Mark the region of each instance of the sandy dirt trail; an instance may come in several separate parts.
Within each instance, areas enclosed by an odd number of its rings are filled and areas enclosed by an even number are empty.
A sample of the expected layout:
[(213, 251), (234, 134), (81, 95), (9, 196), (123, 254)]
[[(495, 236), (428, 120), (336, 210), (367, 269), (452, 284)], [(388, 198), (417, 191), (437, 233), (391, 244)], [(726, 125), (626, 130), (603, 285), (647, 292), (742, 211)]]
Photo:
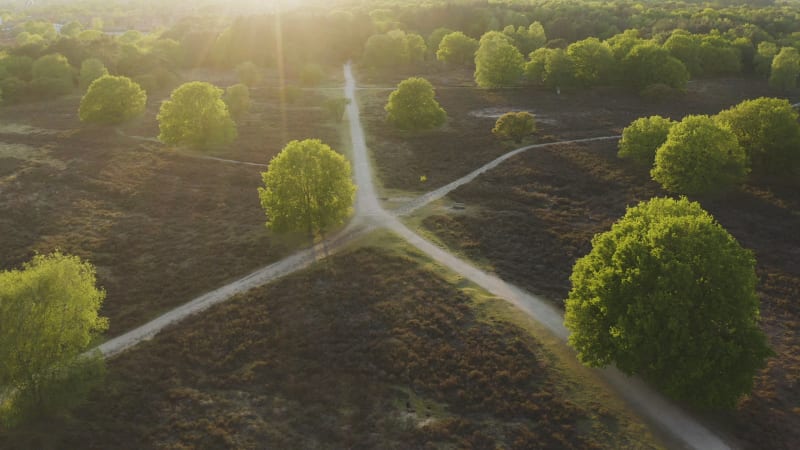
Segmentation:
[[(333, 254), (357, 238), (377, 228), (387, 228), (443, 266), (468, 279), (494, 295), (506, 300), (539, 322), (560, 339), (566, 340), (568, 332), (564, 327), (561, 312), (547, 302), (493, 275), (483, 271), (426, 240), (411, 230), (381, 206), (373, 182), (373, 176), (357, 102), (355, 97), (356, 85), (350, 64), (344, 67), (346, 83), (345, 96), (352, 100), (346, 111), (349, 122), (353, 149), (354, 178), (358, 186), (355, 218), (344, 230), (326, 240), (327, 254)], [(253, 288), (266, 284), (310, 265), (325, 256), (323, 243), (313, 246), (252, 273), (236, 281), (205, 294), (137, 328), (110, 340), (96, 348), (107, 357), (116, 355), (155, 335), (166, 327)], [(637, 379), (627, 377), (614, 369), (603, 369), (600, 374), (632, 407), (689, 448), (708, 450), (730, 448), (727, 444), (684, 412)], [(618, 135), (546, 144), (540, 144), (519, 148), (490, 162), (460, 179), (422, 196), (395, 211), (396, 215), (405, 215), (439, 198), (521, 152), (541, 147), (571, 143), (618, 139)]]

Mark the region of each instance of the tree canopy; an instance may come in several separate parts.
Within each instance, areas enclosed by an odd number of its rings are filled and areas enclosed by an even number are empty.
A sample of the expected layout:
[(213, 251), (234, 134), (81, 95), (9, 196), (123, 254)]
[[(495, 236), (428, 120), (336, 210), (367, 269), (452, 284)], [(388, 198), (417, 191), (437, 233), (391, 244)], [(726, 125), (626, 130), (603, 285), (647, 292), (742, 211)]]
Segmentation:
[(465, 65), (474, 63), (475, 53), (478, 48), (478, 41), (465, 35), (463, 32), (453, 32), (446, 35), (441, 39), (436, 56), (438, 60), (453, 65)]
[(524, 71), (524, 58), (517, 48), (511, 43), (509, 38), (500, 33), (490, 32), (482, 37), (475, 58), (475, 81), (481, 87), (488, 88), (512, 86), (520, 82)]
[(667, 139), (669, 131), (675, 122), (669, 119), (657, 115), (644, 118), (640, 118), (634, 121), (627, 127), (623, 131), (621, 141), (620, 139), (618, 157), (633, 160), (639, 164), (648, 167), (653, 165), (657, 149), (662, 146)]
[(671, 87), (681, 89), (685, 87), (689, 77), (689, 72), (681, 61), (674, 57), (665, 49), (653, 43), (638, 44), (630, 50), (623, 60), (624, 78), (629, 81), (636, 87), (641, 89), (654, 84), (664, 84)]
[(236, 126), (222, 98), (223, 90), (209, 83), (203, 82), (189, 82), (180, 86), (173, 91), (169, 100), (163, 103), (157, 116), (160, 130), (159, 140), (168, 144), (179, 144), (199, 148), (208, 148), (230, 144), (237, 136)]
[(494, 135), (501, 139), (510, 139), (519, 144), (526, 136), (533, 134), (536, 130), (536, 123), (533, 115), (526, 111), (510, 112), (504, 114), (498, 118), (492, 131)]
[(82, 99), (79, 108), (79, 116), (81, 121), (86, 122), (110, 124), (115, 124), (124, 122), (140, 115), (144, 112), (147, 96), (140, 86), (128, 78), (124, 77), (105, 75), (92, 82), (87, 92)]
[(89, 85), (95, 80), (109, 73), (104, 64), (99, 59), (93, 58), (88, 58), (82, 62), (79, 77), (79, 82), (81, 89), (88, 89)]
[(258, 189), (260, 200), (267, 217), (267, 227), (276, 232), (307, 232), (311, 235), (324, 232), (333, 226), (341, 224), (351, 214), (354, 201), (356, 188), (351, 179), (350, 164), (345, 158), (317, 139), (308, 139), (301, 141), (291, 141), (270, 163), (267, 171), (262, 173), (264, 186)]
[(684, 194), (695, 194), (716, 193), (727, 190), (743, 181), (748, 172), (746, 155), (733, 132), (719, 125), (710, 116), (690, 115), (670, 128), (666, 142), (657, 150), (654, 167), (651, 172), (652, 178), (668, 191)]
[(796, 48), (790, 47), (783, 47), (777, 54), (772, 61), (769, 82), (770, 86), (783, 90), (794, 89), (797, 85), (797, 80), (800, 73), (800, 53)]
[(232, 118), (236, 120), (240, 120), (250, 111), (251, 105), (251, 101), (249, 88), (244, 84), (240, 83), (228, 87), (225, 92), (224, 100)]
[(405, 130), (421, 130), (438, 127), (443, 124), (446, 118), (446, 112), (435, 99), (435, 92), (433, 86), (425, 78), (413, 77), (399, 83), (396, 90), (391, 93), (385, 108), (387, 115), (387, 120), (398, 128)]
[(578, 352), (579, 359), (587, 365), (599, 367), (614, 363), (623, 373), (643, 376), (671, 397), (705, 408), (731, 408), (738, 398), (751, 390), (754, 376), (772, 353), (759, 326), (759, 301), (755, 291), (756, 284), (755, 263), (752, 253), (744, 248), (697, 203), (682, 199), (656, 198), (633, 207), (608, 231), (594, 236), (590, 253), (576, 262), (571, 276), (572, 288), (566, 301), (565, 325), (571, 332), (569, 342)]
[(570, 44), (567, 49), (567, 54), (572, 61), (574, 74), (574, 78), (580, 83), (587, 86), (608, 83), (614, 79), (616, 68), (616, 62), (609, 46), (596, 38), (587, 38), (587, 39)]
[(753, 172), (761, 175), (772, 174), (781, 175), (790, 174), (800, 167), (800, 125), (798, 125), (798, 113), (786, 99), (762, 98), (747, 100), (729, 109), (720, 112), (716, 117), (717, 121), (731, 130), (736, 136), (746, 153)]
[[(27, 414), (51, 412), (80, 400), (80, 387), (64, 382), (95, 363), (91, 359), (80, 357), (98, 335), (107, 329), (108, 323), (98, 312), (105, 297), (105, 292), (96, 287), (95, 267), (77, 257), (56, 253), (49, 255), (37, 255), (20, 270), (0, 272), (0, 386), (14, 388), (11, 398), (12, 416), (5, 420), (19, 420)], [(69, 392), (58, 386), (62, 384), (71, 388)]]

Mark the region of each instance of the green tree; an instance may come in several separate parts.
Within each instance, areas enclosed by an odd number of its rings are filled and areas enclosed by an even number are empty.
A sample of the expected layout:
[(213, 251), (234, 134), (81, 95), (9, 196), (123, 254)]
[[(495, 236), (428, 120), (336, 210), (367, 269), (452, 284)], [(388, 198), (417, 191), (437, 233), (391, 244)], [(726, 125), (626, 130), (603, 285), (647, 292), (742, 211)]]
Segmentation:
[(242, 119), (251, 110), (251, 101), (249, 88), (244, 84), (239, 83), (228, 87), (225, 93), (224, 99), (231, 116), (237, 121)]
[(642, 376), (673, 398), (706, 408), (729, 408), (734, 406), (738, 398), (751, 390), (754, 376), (772, 353), (759, 326), (759, 302), (755, 289), (757, 281), (752, 253), (744, 248), (697, 203), (682, 199), (656, 198), (633, 207), (607, 231), (594, 236), (590, 253), (576, 262), (571, 276), (572, 288), (566, 301), (565, 325), (571, 332), (569, 342), (585, 365), (600, 367), (613, 363), (625, 374)]
[(609, 46), (595, 38), (588, 38), (581, 41), (575, 42), (569, 45), (567, 49), (567, 54), (570, 58), (573, 64), (574, 72), (574, 78), (580, 83), (586, 86), (590, 86), (610, 82), (615, 76), (616, 61)]
[(157, 117), (159, 122), (160, 132), (159, 139), (163, 142), (169, 144), (181, 144), (199, 148), (208, 148), (226, 145), (232, 142), (237, 136), (236, 126), (222, 98), (223, 91), (210, 83), (200, 82), (189, 82), (180, 86), (173, 91), (170, 99), (163, 103)]
[(509, 112), (504, 114), (498, 118), (492, 131), (494, 135), (501, 139), (510, 139), (517, 143), (522, 142), (523, 138), (536, 132), (536, 123), (533, 115), (525, 111), (519, 112)]
[(427, 40), (427, 48), (435, 53), (439, 48), (442, 40), (446, 35), (456, 32), (448, 28), (441, 27), (434, 30), (429, 36)]
[(406, 40), (405, 33), (399, 30), (393, 30), (396, 31), (385, 34), (377, 34), (370, 37), (366, 42), (362, 59), (362, 63), (368, 68), (379, 71), (386, 71), (406, 66), (409, 61), (409, 49)]
[(331, 227), (342, 224), (352, 211), (356, 188), (352, 181), (350, 164), (345, 158), (317, 139), (308, 139), (301, 141), (291, 141), (270, 163), (267, 171), (262, 173), (264, 186), (258, 189), (261, 204), (267, 216), (267, 228), (277, 232), (308, 232), (312, 238), (317, 233), (323, 233)]
[(342, 97), (338, 98), (333, 98), (327, 99), (325, 103), (325, 107), (332, 119), (336, 122), (341, 122), (343, 118), (346, 108), (350, 103), (350, 99)]
[(465, 65), (474, 63), (475, 53), (478, 48), (478, 41), (465, 35), (463, 32), (454, 32), (444, 36), (441, 40), (436, 56), (438, 60), (453, 65)]
[(109, 73), (104, 64), (99, 60), (95, 58), (90, 58), (82, 61), (79, 77), (79, 83), (82, 90), (88, 89), (89, 85), (95, 80)]
[(540, 22), (533, 22), (528, 28), (520, 26), (515, 29), (513, 25), (509, 25), (504, 28), (502, 32), (511, 39), (513, 43), (522, 54), (528, 54), (537, 49), (545, 45), (547, 41), (544, 29)]
[(651, 167), (654, 163), (655, 157), (657, 149), (666, 142), (669, 131), (675, 122), (669, 119), (657, 115), (644, 118), (640, 118), (634, 121), (627, 127), (623, 131), (621, 140), (619, 142), (619, 148), (618, 155), (620, 158), (631, 159), (641, 165)]
[(773, 59), (771, 67), (771, 74), (769, 80), (770, 86), (783, 90), (794, 89), (797, 84), (797, 79), (800, 74), (800, 54), (797, 49), (790, 47), (783, 47)]
[(774, 57), (778, 54), (778, 46), (774, 43), (766, 41), (759, 43), (754, 59), (755, 73), (765, 78), (769, 78)]
[(82, 24), (76, 21), (73, 21), (66, 24), (61, 28), (60, 33), (63, 36), (73, 38), (77, 37), (80, 32), (84, 30)]
[(678, 29), (672, 32), (671, 36), (664, 42), (664, 48), (670, 52), (673, 56), (682, 61), (692, 76), (697, 76), (702, 75), (703, 71), (700, 51), (701, 39), (685, 30)]
[(406, 46), (406, 52), (408, 55), (408, 60), (410, 64), (414, 65), (422, 63), (424, 61), (427, 50), (427, 46), (423, 37), (414, 33), (408, 33), (405, 38)]
[(262, 72), (255, 64), (249, 61), (247, 61), (238, 65), (236, 68), (237, 75), (240, 83), (247, 85), (248, 87), (252, 87), (259, 83), (262, 79)]
[(482, 37), (475, 55), (475, 81), (481, 87), (488, 88), (512, 86), (518, 83), (521, 79), (523, 74), (525, 61), (522, 55), (516, 47), (510, 43), (510, 39), (498, 32), (489, 32)]
[(654, 167), (651, 171), (652, 178), (668, 191), (685, 194), (695, 194), (714, 193), (726, 190), (743, 181), (748, 172), (746, 155), (733, 132), (719, 125), (710, 116), (690, 115), (671, 127), (666, 142), (657, 150)]
[(33, 79), (40, 78), (47, 78), (68, 80), (72, 83), (73, 75), (73, 69), (66, 58), (60, 54), (55, 53), (42, 56), (32, 63), (32, 75)]
[(51, 255), (38, 255), (20, 270), (0, 272), (0, 386), (12, 389), (4, 392), (11, 397), (4, 400), (12, 406), (3, 419), (7, 422), (23, 421), (28, 415), (53, 413), (80, 400), (85, 391), (85, 383), (76, 384), (80, 377), (88, 375), (87, 371), (97, 373), (97, 363), (102, 361), (92, 357), (81, 357), (98, 335), (107, 329), (107, 320), (97, 314), (106, 293), (96, 287), (95, 269), (91, 264), (76, 257), (55, 253)]
[(703, 74), (709, 76), (732, 75), (741, 74), (741, 54), (738, 49), (734, 48), (731, 43), (720, 36), (716, 35), (709, 35), (701, 38), (700, 42), (699, 55)]
[(664, 84), (671, 87), (681, 89), (685, 87), (689, 77), (689, 72), (681, 61), (674, 57), (666, 50), (653, 43), (639, 44), (630, 51), (623, 61), (624, 78), (639, 89), (655, 84)]
[(79, 117), (82, 122), (109, 124), (115, 124), (124, 122), (140, 115), (144, 112), (147, 96), (140, 86), (127, 77), (105, 75), (92, 82), (87, 92), (82, 99), (79, 108)]
[(421, 130), (438, 127), (444, 123), (446, 118), (446, 112), (435, 99), (435, 92), (433, 86), (426, 79), (418, 77), (411, 77), (399, 83), (396, 90), (391, 93), (385, 107), (388, 121), (398, 128), (405, 130)]
[(617, 61), (622, 61), (634, 47), (648, 42), (640, 37), (639, 31), (635, 29), (629, 29), (621, 33), (615, 35), (605, 41), (606, 43), (611, 49), (614, 56)]
[(536, 85), (543, 85), (552, 88), (572, 85), (574, 82), (574, 69), (571, 58), (569, 57), (564, 49), (560, 49), (540, 48), (531, 53), (530, 60), (525, 67), (525, 75), (527, 80)]
[(716, 117), (717, 121), (731, 130), (745, 150), (753, 172), (762, 175), (779, 175), (790, 174), (800, 167), (800, 125), (798, 125), (798, 113), (786, 99), (762, 98), (747, 100), (729, 109), (720, 112)]

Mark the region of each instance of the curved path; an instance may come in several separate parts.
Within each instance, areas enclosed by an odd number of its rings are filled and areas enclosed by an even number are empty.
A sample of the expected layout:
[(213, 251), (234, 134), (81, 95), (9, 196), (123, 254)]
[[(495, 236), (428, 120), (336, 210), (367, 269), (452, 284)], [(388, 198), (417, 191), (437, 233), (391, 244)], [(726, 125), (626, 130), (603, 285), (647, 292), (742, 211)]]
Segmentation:
[[(379, 227), (387, 228), (443, 266), (470, 280), (489, 292), (510, 302), (542, 324), (551, 332), (564, 341), (568, 336), (561, 313), (549, 303), (493, 275), (483, 271), (440, 248), (415, 233), (398, 220), (396, 215), (406, 215), (439, 198), (521, 152), (542, 147), (572, 143), (619, 139), (614, 136), (532, 145), (514, 150), (492, 161), (462, 178), (418, 198), (391, 214), (382, 208), (376, 194), (363, 129), (361, 125), (358, 105), (355, 98), (356, 85), (349, 63), (345, 68), (346, 96), (352, 100), (347, 110), (353, 147), (354, 176), (358, 185), (355, 217), (347, 227), (326, 241), (327, 253), (333, 254), (358, 237)], [(320, 243), (252, 273), (234, 282), (203, 295), (129, 332), (108, 341), (96, 348), (106, 357), (114, 356), (153, 336), (166, 327), (234, 296), (306, 267), (322, 257), (324, 246)], [(688, 415), (637, 379), (625, 376), (614, 369), (603, 369), (602, 375), (631, 406), (689, 448), (708, 450), (730, 448), (725, 442), (695, 421)]]

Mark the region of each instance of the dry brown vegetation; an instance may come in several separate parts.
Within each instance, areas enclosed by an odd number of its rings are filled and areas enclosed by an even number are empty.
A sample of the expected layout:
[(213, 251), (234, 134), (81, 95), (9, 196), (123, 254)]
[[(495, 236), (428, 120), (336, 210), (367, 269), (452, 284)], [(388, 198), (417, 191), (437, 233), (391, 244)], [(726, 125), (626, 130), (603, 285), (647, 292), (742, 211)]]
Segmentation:
[[(78, 96), (6, 107), (0, 110), (0, 208), (0, 270), (17, 267), (37, 252), (45, 253), (58, 249), (87, 258), (98, 267), (99, 282), (108, 292), (102, 313), (110, 318), (110, 336), (122, 332), (198, 295), (288, 254), (300, 241), (269, 236), (256, 191), (263, 168), (195, 158), (192, 152), (163, 148), (160, 144), (121, 136), (112, 128), (83, 126), (77, 121)], [(266, 163), (290, 140), (315, 136), (339, 149), (340, 143), (339, 125), (329, 121), (323, 106), (325, 96), (308, 90), (294, 103), (281, 109), (277, 87), (266, 85), (253, 90), (254, 110), (239, 129), (240, 138), (229, 148), (213, 153), (220, 158)], [(159, 134), (155, 117), (161, 101), (170, 92), (150, 96), (145, 118), (121, 128), (124, 134), (151, 138)]]
[[(428, 217), (420, 217), (423, 231), (434, 235), (451, 248), (491, 268), (504, 278), (561, 304), (570, 287), (569, 276), (575, 260), (589, 251), (593, 234), (605, 230), (624, 213), (625, 207), (664, 193), (649, 177), (647, 171), (616, 158), (616, 143), (597, 143), (589, 145), (563, 145), (524, 153), (452, 193), (448, 200), (465, 204), (466, 210), (453, 211), (446, 203), (428, 210)], [(720, 198), (697, 198), (745, 247), (753, 250), (758, 261), (763, 325), (778, 356), (769, 361), (769, 366), (758, 378), (754, 394), (743, 400), (734, 413), (714, 414), (708, 418), (748, 448), (796, 448), (800, 443), (800, 335), (800, 309), (796, 300), (800, 297), (800, 203), (797, 186), (781, 185), (764, 180), (754, 180), (740, 190)], [(431, 179), (434, 184), (443, 184), (475, 168), (498, 152), (496, 145), (487, 143), (492, 119), (462, 121), (472, 111), (498, 106), (529, 107), (550, 122), (540, 122), (540, 139), (544, 140), (616, 134), (635, 117), (658, 114), (679, 118), (688, 113), (714, 113), (744, 99), (770, 93), (763, 84), (752, 80), (703, 81), (692, 83), (686, 97), (649, 106), (636, 98), (601, 89), (559, 96), (541, 91), (480, 91), (469, 89), (439, 89), (439, 100), (453, 118), (449, 126), (409, 142), (399, 154), (378, 143), (403, 137), (375, 120), (369, 124), (377, 163), (385, 167), (409, 165), (419, 154), (432, 161), (460, 160), (444, 178)], [(402, 175), (402, 170), (383, 171), (391, 187), (415, 190), (419, 189)], [(471, 139), (478, 124), (485, 122), (485, 138)], [(451, 139), (449, 147), (438, 147), (427, 143)]]
[(576, 399), (577, 390), (555, 357), (526, 331), (499, 318), (449, 282), (432, 274), (406, 255), (369, 246), (345, 252), (313, 268), (251, 292), (194, 317), (111, 361), (107, 383), (70, 419), (51, 425), (46, 439), (22, 431), (1, 443), (37, 447), (47, 444), (68, 448), (472, 448), (645, 448), (651, 446), (647, 432), (610, 405), (593, 398)]

